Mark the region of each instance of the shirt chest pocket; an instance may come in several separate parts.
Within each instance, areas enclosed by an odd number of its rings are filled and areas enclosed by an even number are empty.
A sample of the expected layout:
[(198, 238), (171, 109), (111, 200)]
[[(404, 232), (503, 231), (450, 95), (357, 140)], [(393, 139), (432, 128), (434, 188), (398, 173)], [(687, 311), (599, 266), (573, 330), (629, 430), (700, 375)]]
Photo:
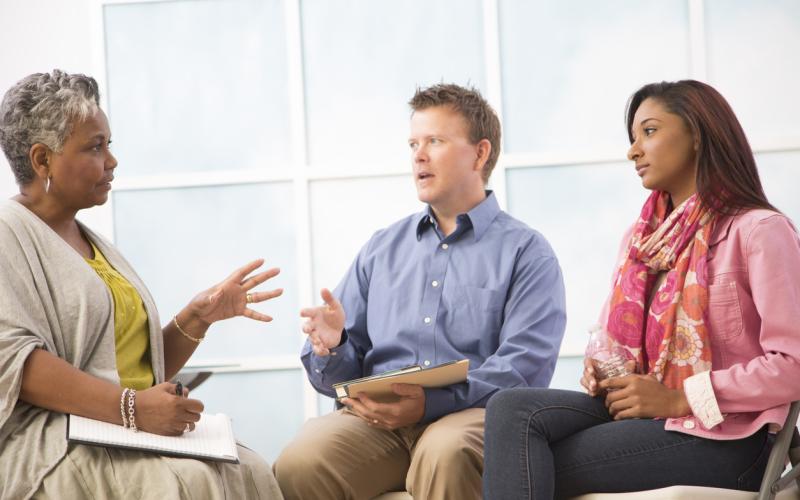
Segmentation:
[(741, 308), (739, 298), (738, 285), (734, 282), (709, 285), (708, 292), (709, 301), (708, 310), (709, 330), (711, 338), (725, 341), (734, 339), (742, 333), (743, 329), (743, 321)]
[(460, 303), (459, 308), (473, 326), (479, 326), (482, 330), (487, 329), (492, 330), (499, 329), (502, 322), (502, 318), (504, 306), (504, 294), (490, 289), (471, 286), (460, 286), (457, 295)]

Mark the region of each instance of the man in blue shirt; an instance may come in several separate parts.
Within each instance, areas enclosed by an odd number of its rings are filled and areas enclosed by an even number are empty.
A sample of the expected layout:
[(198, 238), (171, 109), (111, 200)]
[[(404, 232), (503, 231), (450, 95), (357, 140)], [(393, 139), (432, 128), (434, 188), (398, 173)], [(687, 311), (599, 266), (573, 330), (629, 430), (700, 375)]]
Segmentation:
[(313, 386), (321, 393), (334, 397), (332, 384), (414, 364), (426, 367), (465, 358), (470, 360), (469, 381), (444, 388), (426, 389), (416, 385), (397, 384), (392, 387), (400, 400), (381, 404), (362, 394), (342, 400), (346, 408), (308, 422), (275, 463), (276, 475), (286, 498), (371, 498), (386, 491), (407, 489), (415, 499), (481, 498), (484, 405), (493, 393), (506, 387), (549, 386), (565, 326), (565, 302), (562, 275), (552, 248), (540, 234), (501, 210), (493, 193), (484, 189), (500, 152), (500, 123), (494, 111), (477, 91), (447, 83), (418, 90), (410, 102), (412, 112), (409, 143), (418, 198), (429, 207), (378, 232), (368, 241), (333, 294), (324, 288), (321, 293), (325, 305), (302, 310), (308, 340), (300, 356)]

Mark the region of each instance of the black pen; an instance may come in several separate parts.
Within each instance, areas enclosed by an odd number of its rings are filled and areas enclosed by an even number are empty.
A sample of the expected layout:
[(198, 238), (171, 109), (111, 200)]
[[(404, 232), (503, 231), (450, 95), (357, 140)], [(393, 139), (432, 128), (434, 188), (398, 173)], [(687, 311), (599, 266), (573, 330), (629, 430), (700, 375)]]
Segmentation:
[(184, 396), (183, 395), (183, 387), (181, 382), (177, 382), (175, 390), (176, 395), (180, 397)]

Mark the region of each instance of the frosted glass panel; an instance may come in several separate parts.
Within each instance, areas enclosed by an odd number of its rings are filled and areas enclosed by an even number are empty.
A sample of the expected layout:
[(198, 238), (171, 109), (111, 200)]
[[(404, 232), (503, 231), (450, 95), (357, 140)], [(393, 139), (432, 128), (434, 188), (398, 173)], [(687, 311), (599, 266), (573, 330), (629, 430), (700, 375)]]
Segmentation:
[(375, 158), (404, 159), (407, 145), (409, 109), (407, 103), (417, 87), (441, 82), (468, 83), (483, 89), (485, 81), (483, 34), (480, 0), (407, 0), (391, 2), (377, 2), (369, 0), (302, 0), (304, 64), (307, 106), (307, 123), (310, 163), (341, 164), (373, 162)]
[(258, 357), (274, 355), (296, 355), (300, 346), (297, 295), (297, 271), (292, 190), (291, 183), (242, 185), (207, 188), (170, 189), (114, 193), (114, 207), (117, 244), (149, 287), (161, 311), (162, 323), (166, 322), (195, 295), (222, 280), (237, 268), (259, 257), (267, 259), (264, 267), (281, 267), (281, 275), (257, 288), (263, 290), (281, 287), (285, 289), (283, 296), (252, 307), (275, 317), (272, 323), (260, 323), (242, 317), (214, 324), (194, 355), (193, 360), (213, 360), (231, 357)]
[(106, 62), (108, 73), (108, 99), (115, 151), (122, 167), (120, 175), (129, 175), (222, 169), (253, 169), (276, 168), (289, 161), (289, 142), (286, 48), (281, 2), (277, 0), (208, 0), (204, 1), (158, 2), (105, 5)]
[(795, 0), (766, 0), (755, 2), (748, 0), (706, 0), (704, 3), (708, 46), (707, 51), (710, 80), (730, 102), (751, 139), (756, 146), (764, 139), (800, 136), (800, 122), (796, 119), (800, 112), (800, 96), (797, 91), (797, 83), (800, 79), (800, 58), (795, 54), (800, 45), (800, 3)]
[(508, 152), (568, 152), (620, 150), (627, 144), (623, 115), (627, 99), (640, 85), (654, 81), (688, 78), (689, 62), (687, 4), (685, 0), (651, 0), (632, 2), (621, 0), (598, 2), (591, 0), (551, 1), (500, 0), (500, 32), (505, 144)]
[(190, 395), (204, 402), (205, 412), (212, 413), (224, 413), (232, 418), (233, 430), (238, 441), (257, 452), (272, 464), (281, 451), (292, 439), (304, 420), (303, 411), (302, 378), (299, 370), (231, 373), (216, 373)]
[(556, 389), (572, 390), (584, 392), (579, 381), (582, 375), (583, 369), (583, 356), (561, 356), (557, 361), (550, 387)]
[(314, 285), (316, 299), (320, 287), (332, 288), (337, 285), (362, 247), (375, 232), (404, 217), (423, 210), (426, 206), (418, 201), (412, 177), (408, 176), (365, 179), (355, 179), (313, 182), (310, 187)]
[(619, 164), (558, 167), (544, 167), (507, 170), (508, 190), (508, 204), (510, 213), (542, 233), (553, 246), (564, 275), (567, 299), (567, 326), (561, 352), (565, 354), (583, 354), (588, 328), (596, 322), (604, 301), (609, 293), (616, 258), (623, 234), (634, 222), (649, 192), (642, 188), (631, 163)]
[(7, 199), (19, 192), (18, 186), (16, 185), (14, 177), (4, 155), (0, 159), (0, 199)]
[(757, 161), (762, 185), (769, 201), (777, 208), (794, 221), (796, 226), (800, 227), (800, 197), (798, 197), (800, 182), (800, 151), (792, 152), (768, 153), (757, 155)]
[(334, 411), (334, 399), (321, 394), (317, 393), (318, 413), (320, 415), (324, 415), (333, 411)]

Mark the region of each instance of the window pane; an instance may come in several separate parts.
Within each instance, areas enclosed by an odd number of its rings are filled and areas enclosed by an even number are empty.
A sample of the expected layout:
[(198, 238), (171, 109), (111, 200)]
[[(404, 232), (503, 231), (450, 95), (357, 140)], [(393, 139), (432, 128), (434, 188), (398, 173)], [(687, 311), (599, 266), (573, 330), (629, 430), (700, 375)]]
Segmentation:
[(318, 393), (317, 395), (318, 415), (324, 415), (330, 413), (335, 410), (335, 399), (331, 398)]
[(289, 161), (286, 46), (281, 3), (277, 0), (209, 0), (205, 1), (153, 2), (105, 6), (106, 59), (109, 91), (108, 101), (116, 154), (130, 175), (221, 169), (251, 169), (276, 168)]
[(508, 152), (576, 152), (616, 150), (627, 143), (623, 117), (626, 100), (640, 85), (654, 81), (679, 79), (689, 76), (687, 1), (646, 0), (635, 2), (616, 0), (598, 2), (591, 0), (573, 0), (553, 2), (530, 2), (522, 0), (500, 0), (500, 32), (505, 144)]
[(407, 216), (424, 209), (424, 205), (418, 201), (413, 181), (410, 175), (394, 177), (324, 181), (313, 182), (310, 187), (312, 240), (315, 298), (320, 287), (333, 288), (338, 284), (362, 247), (375, 232)]
[(5, 199), (9, 198), (19, 192), (18, 186), (15, 183), (15, 179), (4, 156), (0, 161), (0, 198)]
[(342, 164), (374, 162), (375, 158), (406, 158), (409, 110), (407, 103), (417, 86), (425, 86), (443, 81), (484, 87), (483, 34), (480, 0), (405, 0), (401, 2), (378, 2), (367, 0), (302, 0), (302, 13), (309, 155), (311, 163)]
[(292, 186), (286, 183), (119, 192), (114, 195), (115, 226), (117, 243), (149, 288), (156, 300), (164, 324), (197, 294), (224, 279), (237, 268), (259, 257), (267, 259), (264, 268), (281, 267), (281, 275), (257, 288), (263, 290), (284, 287), (284, 296), (251, 307), (274, 317), (274, 321), (267, 324), (243, 318), (236, 318), (213, 325), (206, 339), (193, 356), (193, 360), (213, 360), (231, 357), (258, 357), (278, 355), (297, 355), (300, 343), (297, 295), (297, 273)]
[(583, 369), (583, 356), (560, 356), (557, 361), (550, 387), (558, 389), (578, 391), (583, 391), (579, 381), (582, 375)]
[(709, 73), (710, 80), (730, 102), (753, 143), (757, 145), (765, 139), (800, 136), (800, 124), (796, 118), (800, 113), (800, 96), (797, 91), (797, 83), (800, 79), (800, 60), (795, 53), (800, 45), (800, 3), (795, 0), (767, 0), (755, 2), (748, 0), (705, 0), (704, 5), (707, 30)]
[(798, 185), (800, 185), (800, 150), (791, 152), (769, 153), (757, 155), (759, 173), (765, 193), (771, 203), (794, 221), (796, 226), (800, 226), (800, 198), (798, 198)]
[(215, 374), (192, 392), (191, 396), (203, 401), (206, 413), (223, 413), (231, 417), (235, 436), (241, 443), (257, 452), (272, 464), (281, 451), (292, 439), (304, 420), (302, 394), (302, 376), (299, 370), (280, 371), (229, 373), (219, 373)]
[(622, 235), (634, 222), (649, 192), (643, 189), (631, 165), (621, 164), (557, 167), (543, 167), (507, 170), (508, 188), (508, 204), (510, 213), (542, 233), (553, 246), (564, 275), (567, 299), (567, 325), (562, 354), (583, 354), (588, 328), (596, 323), (603, 304), (609, 293), (615, 263)]

